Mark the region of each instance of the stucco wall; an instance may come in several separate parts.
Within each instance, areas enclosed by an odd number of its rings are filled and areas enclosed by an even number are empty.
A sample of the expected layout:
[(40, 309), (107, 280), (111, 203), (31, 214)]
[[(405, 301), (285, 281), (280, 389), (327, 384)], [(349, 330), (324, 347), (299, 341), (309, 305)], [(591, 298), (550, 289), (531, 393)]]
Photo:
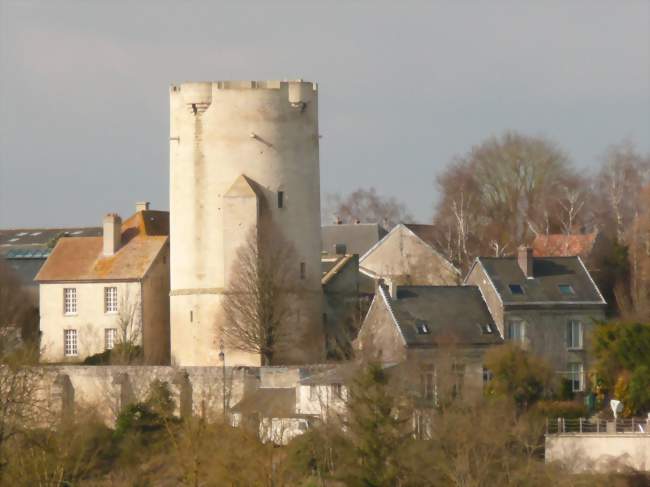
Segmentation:
[(340, 398), (335, 394), (332, 385), (301, 385), (296, 388), (296, 414), (314, 415), (324, 420), (340, 418), (345, 413), (347, 397), (347, 387), (342, 385)]
[(158, 365), (169, 364), (170, 358), (169, 304), (169, 246), (167, 245), (162, 250), (153, 263), (143, 282), (143, 344), (145, 363)]
[[(224, 195), (242, 173), (258, 184), (260, 202), (260, 240), (284, 239), (294, 245), (296, 252), (294, 285), (301, 290), (296, 299), (296, 318), (294, 356), (283, 357), (288, 363), (318, 361), (323, 355), (320, 259), (320, 214), (318, 104), (315, 84), (301, 82), (209, 82), (205, 83), (185, 83), (171, 88), (170, 155), (171, 309), (172, 359), (180, 365), (217, 365), (221, 295), (226, 284), (226, 255), (234, 255), (234, 248), (241, 240), (224, 232)], [(240, 354), (228, 353), (240, 363), (253, 365), (260, 360)], [(277, 191), (284, 191), (284, 208), (278, 208)], [(305, 278), (301, 279), (299, 273), (301, 261), (307, 266)], [(199, 317), (190, 321), (190, 312)]]
[[(81, 283), (74, 283), (41, 283), (39, 287), (40, 301), (41, 360), (45, 362), (61, 362), (65, 361), (78, 362), (90, 355), (103, 352), (105, 348), (105, 328), (116, 328), (119, 313), (104, 313), (104, 287), (117, 287), (118, 297), (118, 311), (125, 301), (131, 306), (140, 307), (141, 297), (141, 287), (139, 282), (101, 282)], [(77, 329), (78, 357), (64, 357), (64, 329)], [(76, 288), (77, 298), (77, 313), (73, 315), (65, 315), (63, 307), (64, 303), (63, 288)], [(141, 313), (136, 313), (135, 320), (136, 326), (140, 326)]]
[(648, 472), (650, 471), (650, 434), (625, 433), (623, 434), (578, 434), (546, 435), (546, 441), (545, 456), (546, 462), (559, 462), (574, 473), (587, 472), (613, 472), (620, 471), (624, 472), (630, 469)]
[(427, 244), (405, 227), (401, 226), (392, 232), (373, 250), (360, 261), (360, 266), (377, 276), (395, 281), (400, 284), (419, 285), (455, 285), (459, 283), (460, 276), (450, 263), (440, 254), (435, 251)]
[(363, 357), (374, 360), (379, 360), (385, 363), (395, 363), (403, 361), (406, 357), (406, 351), (405, 344), (380, 293), (377, 293), (365, 318), (356, 341), (357, 349), (357, 353)]

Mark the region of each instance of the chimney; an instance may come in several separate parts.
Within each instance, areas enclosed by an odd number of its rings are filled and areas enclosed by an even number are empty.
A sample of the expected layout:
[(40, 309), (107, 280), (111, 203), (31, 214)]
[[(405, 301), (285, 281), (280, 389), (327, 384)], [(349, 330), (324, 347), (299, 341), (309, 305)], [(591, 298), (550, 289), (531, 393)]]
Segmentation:
[(103, 224), (103, 254), (106, 256), (113, 256), (119, 249), (121, 241), (121, 225), (122, 221), (119, 215), (113, 213), (109, 213), (104, 217)]
[(149, 210), (150, 203), (146, 201), (142, 201), (140, 202), (136, 202), (136, 212), (139, 212)]
[(526, 277), (527, 278), (533, 278), (533, 248), (523, 245), (518, 248), (518, 253), (517, 258), (519, 266)]

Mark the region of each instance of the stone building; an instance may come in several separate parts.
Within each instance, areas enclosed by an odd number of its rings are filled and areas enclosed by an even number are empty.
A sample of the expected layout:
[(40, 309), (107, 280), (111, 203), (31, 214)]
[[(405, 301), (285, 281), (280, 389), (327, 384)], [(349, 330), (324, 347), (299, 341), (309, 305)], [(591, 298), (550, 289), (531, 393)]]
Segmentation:
[(383, 238), (360, 257), (359, 263), (361, 272), (373, 280), (382, 279), (402, 285), (426, 286), (441, 285), (458, 285), (461, 278), (460, 271), (439, 252), (435, 249), (434, 230), (433, 225), (407, 224), (398, 224)]
[[(238, 250), (252, 237), (261, 254), (274, 246), (290, 245), (294, 252), (291, 288), (295, 291), (293, 295), (292, 328), (296, 345), (282, 355), (273, 355), (277, 363), (304, 363), (322, 360), (324, 356), (320, 251), (320, 216), (318, 94), (315, 83), (299, 81), (220, 81), (185, 83), (170, 88), (171, 113), (170, 130), (171, 328), (172, 362), (179, 365), (218, 365), (222, 338), (224, 292), (229, 286)], [(225, 344), (228, 365), (261, 365), (261, 356), (240, 351)]]
[[(478, 287), (474, 286), (400, 286), (392, 285), (387, 288), (380, 285), (355, 342), (355, 349), (360, 356), (387, 364), (399, 364), (404, 377), (411, 377), (423, 398), (436, 400), (439, 392), (446, 395), (464, 393), (471, 395), (481, 394), (486, 373), (483, 366), (485, 352), (491, 347), (501, 344), (503, 340)], [(410, 372), (403, 372), (408, 368)]]
[(78, 362), (89, 356), (110, 349), (121, 341), (128, 341), (143, 348), (145, 364), (166, 364), (169, 360), (169, 217), (167, 212), (149, 210), (148, 203), (137, 203), (135, 214), (122, 223), (118, 215), (108, 214), (103, 221), (103, 235), (98, 237), (65, 237), (59, 239), (51, 254), (35, 278), (39, 285), (40, 302), (41, 360), (45, 362)]
[(585, 390), (585, 371), (589, 369), (588, 339), (596, 321), (604, 319), (606, 303), (596, 285), (579, 257), (533, 257), (532, 248), (520, 247), (516, 257), (480, 257), (476, 259), (465, 280), (466, 284), (475, 285), (480, 288), (498, 328), (505, 339), (515, 342), (539, 356), (555, 367), (557, 372), (570, 380), (574, 391)]

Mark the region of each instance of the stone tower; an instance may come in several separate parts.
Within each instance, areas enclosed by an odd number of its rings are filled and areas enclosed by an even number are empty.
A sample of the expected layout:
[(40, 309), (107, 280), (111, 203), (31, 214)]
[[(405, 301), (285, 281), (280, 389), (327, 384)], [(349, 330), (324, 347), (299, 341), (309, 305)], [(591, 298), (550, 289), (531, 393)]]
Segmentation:
[[(172, 363), (184, 366), (219, 365), (220, 330), (223, 320), (222, 300), (238, 250), (254, 232), (259, 242), (286, 242), (294, 248), (295, 262), (289, 263), (294, 292), (290, 321), (293, 347), (273, 361), (280, 363), (306, 363), (323, 359), (320, 251), (320, 207), (319, 152), (317, 86), (313, 83), (300, 81), (220, 81), (183, 83), (170, 88), (170, 242), (171, 291), (170, 295)], [(225, 347), (226, 365), (260, 365), (260, 356)]]

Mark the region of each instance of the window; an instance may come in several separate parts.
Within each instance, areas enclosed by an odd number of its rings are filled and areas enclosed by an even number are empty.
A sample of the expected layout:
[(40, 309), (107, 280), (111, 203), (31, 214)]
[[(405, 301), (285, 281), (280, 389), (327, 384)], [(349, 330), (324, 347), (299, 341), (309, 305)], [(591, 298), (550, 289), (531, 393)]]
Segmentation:
[(117, 329), (115, 328), (107, 328), (109, 329), (105, 329), (105, 348), (106, 350), (110, 350), (114, 348), (116, 342), (117, 336)]
[(509, 289), (512, 295), (523, 295), (524, 293), (523, 287), (519, 284), (509, 284)]
[(332, 393), (333, 397), (338, 398), (342, 398), (342, 384), (338, 383), (334, 383), (331, 387), (332, 389)]
[(567, 348), (572, 349), (583, 349), (583, 327), (581, 322), (576, 320), (570, 320), (567, 324), (566, 336), (567, 340)]
[(525, 329), (523, 321), (509, 321), (507, 328), (507, 338), (512, 341), (523, 342), (525, 338)]
[(430, 330), (429, 326), (427, 322), (423, 320), (416, 320), (416, 327), (418, 334), (422, 335), (423, 334), (429, 334)]
[(306, 264), (303, 262), (301, 262), (300, 265), (300, 279), (305, 279), (306, 275)]
[(77, 297), (76, 288), (64, 288), (63, 292), (64, 296), (64, 314), (68, 315), (72, 315), (77, 314)]
[(309, 398), (312, 402), (313, 401), (317, 399), (317, 386), (313, 384), (309, 386)]
[(284, 192), (282, 191), (278, 191), (277, 196), (277, 202), (278, 208), (283, 208), (284, 206)]
[(64, 354), (66, 357), (71, 356), (78, 356), (78, 351), (77, 330), (71, 329), (67, 329), (69, 330), (64, 330)]
[(558, 287), (561, 294), (566, 295), (571, 295), (575, 294), (575, 293), (571, 285), (567, 284), (559, 284)]
[(104, 287), (104, 305), (105, 313), (115, 313), (118, 311), (117, 296), (117, 287)]
[(575, 392), (584, 391), (584, 384), (583, 363), (568, 363), (569, 379), (572, 386), (572, 391)]
[(435, 372), (432, 370), (421, 374), (421, 393), (423, 398), (431, 400), (435, 399), (436, 395)]
[(492, 373), (488, 368), (484, 367), (483, 368), (483, 385), (486, 386), (492, 379)]

